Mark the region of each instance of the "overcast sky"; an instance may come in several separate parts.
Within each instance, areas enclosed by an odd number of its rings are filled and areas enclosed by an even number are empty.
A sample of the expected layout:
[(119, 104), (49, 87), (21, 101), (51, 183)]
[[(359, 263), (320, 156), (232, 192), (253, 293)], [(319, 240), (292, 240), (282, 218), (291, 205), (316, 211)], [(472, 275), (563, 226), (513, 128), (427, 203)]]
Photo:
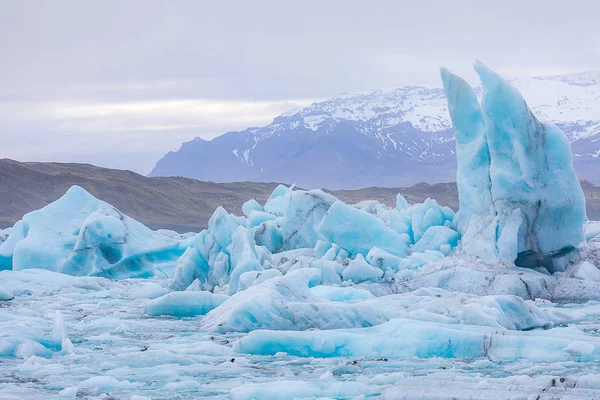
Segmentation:
[(25, 161), (63, 161), (84, 162), (148, 173), (160, 156), (197, 136), (209, 139), (230, 130), (266, 125), (278, 114), (342, 92), (366, 91), (412, 84), (437, 82), (440, 64), (471, 78), (471, 64), (476, 57), (507, 76), (547, 75), (600, 69), (600, 2), (595, 0), (545, 1), (502, 0), (378, 1), (131, 1), (23, 1), (0, 1), (0, 156)]

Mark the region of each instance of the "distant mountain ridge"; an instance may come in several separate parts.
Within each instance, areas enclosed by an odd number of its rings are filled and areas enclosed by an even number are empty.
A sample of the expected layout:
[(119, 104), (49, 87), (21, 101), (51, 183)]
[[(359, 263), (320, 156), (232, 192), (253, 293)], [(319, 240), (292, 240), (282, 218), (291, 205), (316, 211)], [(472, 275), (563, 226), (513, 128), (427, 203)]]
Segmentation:
[[(123, 212), (153, 229), (171, 229), (180, 232), (199, 231), (207, 226), (209, 218), (218, 206), (223, 206), (227, 211), (240, 215), (242, 203), (250, 199), (255, 199), (263, 205), (278, 183), (263, 183), (245, 182), (223, 183), (205, 182), (179, 177), (164, 177), (148, 178), (130, 171), (108, 169), (86, 164), (29, 162), (23, 163), (7, 159), (0, 159), (0, 229), (10, 227), (26, 213), (41, 208), (59, 198), (73, 185), (81, 186), (96, 197), (113, 205)], [(458, 195), (455, 183), (442, 183), (434, 184), (420, 183), (411, 187), (395, 188), (368, 187), (356, 190), (327, 191), (346, 203), (353, 204), (366, 200), (377, 200), (391, 207), (395, 206), (397, 192), (401, 193), (410, 203), (421, 202), (430, 197), (445, 206), (458, 210)], [(588, 218), (600, 221), (600, 187), (586, 181), (581, 181), (586, 197)]]
[[(8, 159), (0, 159), (0, 229), (10, 227), (26, 213), (43, 207), (59, 198), (73, 185), (81, 186), (94, 196), (113, 205), (123, 212), (153, 229), (171, 229), (179, 232), (198, 231), (208, 226), (208, 220), (218, 206), (222, 206), (228, 211), (241, 216), (241, 204), (252, 198), (264, 204), (278, 183), (265, 183), (245, 182), (223, 183), (206, 182), (180, 177), (157, 177), (149, 178), (130, 171), (103, 168), (88, 164), (28, 162), (24, 163)], [(458, 205), (456, 185), (451, 182), (437, 185), (420, 184), (412, 188), (398, 189), (368, 188), (355, 191), (329, 192), (347, 202), (354, 203), (369, 199), (380, 200), (391, 206), (395, 206), (395, 195), (401, 190), (410, 202), (421, 202), (429, 196), (435, 196), (442, 205), (447, 205), (456, 209)]]
[[(149, 176), (182, 176), (218, 182), (244, 181), (273, 181), (294, 182), (303, 187), (326, 187), (334, 189), (350, 189), (371, 186), (406, 186), (421, 182), (435, 183), (455, 180), (456, 163), (454, 153), (455, 144), (443, 89), (417, 86), (409, 86), (396, 89), (377, 91), (367, 94), (341, 95), (276, 117), (272, 123), (262, 128), (249, 128), (240, 132), (229, 132), (210, 141), (198, 138), (184, 143), (178, 151), (168, 153), (157, 164)], [(564, 130), (572, 143), (575, 167), (580, 177), (594, 181), (600, 180), (599, 156), (600, 148), (600, 71), (549, 77), (522, 78), (511, 81), (522, 93), (539, 120), (555, 123)]]

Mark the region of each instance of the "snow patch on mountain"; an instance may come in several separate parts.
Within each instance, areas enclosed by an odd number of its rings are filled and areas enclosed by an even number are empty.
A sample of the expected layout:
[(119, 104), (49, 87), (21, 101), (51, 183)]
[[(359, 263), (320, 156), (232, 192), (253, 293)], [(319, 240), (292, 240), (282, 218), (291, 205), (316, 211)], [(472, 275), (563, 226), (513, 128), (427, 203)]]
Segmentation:
[[(431, 183), (455, 180), (455, 141), (442, 87), (407, 86), (368, 93), (343, 94), (324, 101), (318, 101), (304, 108), (287, 112), (277, 117), (268, 126), (227, 133), (210, 141), (198, 139), (184, 144), (179, 151), (170, 153), (157, 163), (150, 176), (182, 176), (219, 182), (244, 181), (274, 181), (296, 183), (305, 187), (326, 187), (332, 189), (348, 189), (369, 186), (402, 186), (415, 184), (423, 181)], [(510, 81), (521, 93), (535, 116), (542, 122), (556, 124), (565, 132), (572, 145), (576, 170), (580, 177), (593, 181), (600, 181), (600, 172), (595, 166), (600, 150), (600, 71), (569, 75), (521, 78)], [(474, 87), (476, 94), (481, 97), (481, 87)]]

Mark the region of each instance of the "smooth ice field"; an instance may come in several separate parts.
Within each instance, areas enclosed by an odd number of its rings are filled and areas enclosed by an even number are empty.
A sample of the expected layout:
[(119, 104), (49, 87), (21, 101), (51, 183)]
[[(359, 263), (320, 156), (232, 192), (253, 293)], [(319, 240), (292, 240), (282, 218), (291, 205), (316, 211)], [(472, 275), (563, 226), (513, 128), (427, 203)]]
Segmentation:
[(264, 205), (250, 199), (235, 216), (219, 206), (203, 232), (182, 234), (165, 230), (153, 231), (76, 186), (54, 203), (26, 215), (11, 228), (0, 230), (0, 399), (464, 399), (600, 399), (600, 235), (600, 223), (586, 220), (584, 196), (572, 166), (569, 142), (557, 127), (537, 121), (516, 89), (481, 63), (475, 63), (484, 90), (480, 99), (465, 81), (442, 68), (441, 74), (455, 131), (460, 209), (455, 212), (431, 199), (411, 205), (399, 194), (395, 204), (385, 205), (373, 200), (349, 205), (322, 191), (278, 186)]

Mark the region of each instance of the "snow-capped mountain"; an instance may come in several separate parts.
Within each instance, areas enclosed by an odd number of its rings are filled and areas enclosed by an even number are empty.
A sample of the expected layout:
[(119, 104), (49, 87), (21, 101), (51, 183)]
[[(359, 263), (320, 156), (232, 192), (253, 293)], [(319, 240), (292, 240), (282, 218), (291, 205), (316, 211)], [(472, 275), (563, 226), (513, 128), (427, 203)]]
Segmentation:
[[(417, 86), (409, 86), (365, 94), (341, 95), (276, 117), (272, 123), (262, 128), (250, 128), (240, 132), (229, 132), (210, 141), (198, 138), (183, 144), (179, 151), (167, 153), (156, 165), (151, 176), (182, 176), (219, 182), (251, 180), (264, 181), (294, 182), (303, 187), (325, 187), (333, 189), (346, 189), (370, 186), (400, 186), (413, 184), (423, 181), (431, 183), (455, 180), (454, 139), (443, 89)], [(521, 92), (531, 108), (541, 121), (556, 123), (564, 130), (572, 143), (575, 166), (580, 177), (594, 181), (600, 181), (600, 134), (600, 71), (560, 76), (515, 79), (511, 81)]]

